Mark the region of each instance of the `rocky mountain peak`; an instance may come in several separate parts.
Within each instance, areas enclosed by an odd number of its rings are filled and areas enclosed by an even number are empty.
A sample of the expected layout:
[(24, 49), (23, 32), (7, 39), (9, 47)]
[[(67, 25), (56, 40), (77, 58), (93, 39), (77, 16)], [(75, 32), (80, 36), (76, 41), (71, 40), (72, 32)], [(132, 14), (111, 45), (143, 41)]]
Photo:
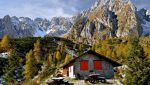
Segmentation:
[(122, 4), (126, 5), (124, 4), (132, 4), (132, 5), (134, 4), (130, 1), (132, 0), (96, 0), (95, 5), (96, 6), (111, 5), (110, 6), (116, 3)]
[(68, 34), (70, 38), (71, 39), (91, 44), (95, 43), (100, 39), (105, 39), (111, 37), (125, 37), (131, 35), (131, 34), (140, 35), (142, 34), (142, 28), (139, 17), (137, 13), (137, 10), (133, 3), (132, 4), (131, 0), (96, 0), (96, 2), (94, 6), (89, 10), (83, 12), (75, 21), (76, 21), (73, 28), (72, 29)]
[(7, 16), (3, 16), (5, 17), (2, 19), (7, 21), (11, 19), (9, 15), (5, 15)]
[(113, 11), (117, 12), (115, 11), (120, 11), (122, 9), (127, 6), (130, 8), (131, 8), (132, 11), (136, 11), (136, 7), (134, 5), (131, 1), (132, 0), (96, 0), (96, 2), (93, 8), (98, 8), (96, 7), (102, 8), (100, 7), (107, 6), (105, 7), (109, 8), (109, 10)]

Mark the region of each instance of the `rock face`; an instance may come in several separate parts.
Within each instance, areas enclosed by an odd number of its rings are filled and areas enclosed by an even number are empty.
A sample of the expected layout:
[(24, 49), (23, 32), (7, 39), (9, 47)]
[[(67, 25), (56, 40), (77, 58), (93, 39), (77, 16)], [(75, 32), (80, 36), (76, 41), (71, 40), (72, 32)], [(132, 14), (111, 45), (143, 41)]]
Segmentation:
[(0, 38), (1, 38), (5, 35), (7, 34), (8, 35), (13, 38), (20, 37), (30, 36), (39, 37), (39, 36), (42, 37), (47, 35), (48, 36), (63, 36), (63, 34), (65, 34), (71, 27), (72, 23), (72, 19), (70, 18), (59, 17), (55, 17), (50, 20), (39, 18), (37, 18), (33, 20), (27, 17), (18, 17), (20, 18), (13, 16), (15, 17), (11, 17), (8, 15), (6, 16), (2, 19), (0, 19)]
[(60, 17), (61, 18), (54, 17), (51, 21), (49, 28), (50, 30), (49, 29), (47, 33), (49, 34), (46, 36), (62, 36), (62, 38), (64, 34), (67, 33), (68, 29), (69, 31), (71, 27), (73, 22), (72, 23), (72, 19)]
[(13, 37), (17, 35), (17, 31), (15, 30), (11, 30), (14, 29), (15, 29), (12, 24), (11, 21), (11, 19), (8, 15), (6, 16), (2, 19), (0, 19), (0, 36), (3, 36), (4, 34), (8, 34), (12, 36)]
[(138, 15), (140, 18), (141, 25), (143, 29), (142, 35), (146, 36), (144, 35), (150, 35), (150, 11), (145, 9), (142, 9), (138, 11)]
[[(74, 40), (85, 43), (90, 44), (96, 43), (99, 39), (103, 39), (101, 40), (111, 37), (124, 37), (132, 35), (136, 35), (139, 36), (147, 34), (148, 33), (142, 33), (146, 31), (147, 31), (148, 28), (147, 25), (150, 25), (148, 22), (150, 18), (148, 15), (150, 14), (150, 12), (146, 10), (146, 12), (142, 13), (144, 12), (137, 11), (136, 7), (134, 6), (130, 0), (97, 0), (95, 4), (91, 9), (84, 11), (77, 16), (76, 17), (74, 24), (74, 25), (68, 34), (67, 33), (69, 39)], [(143, 23), (146, 22), (146, 24)], [(149, 34), (150, 32), (150, 31), (148, 32)], [(142, 20), (143, 22), (140, 21)], [(144, 30), (143, 28), (144, 26)], [(145, 16), (147, 17), (144, 17)]]

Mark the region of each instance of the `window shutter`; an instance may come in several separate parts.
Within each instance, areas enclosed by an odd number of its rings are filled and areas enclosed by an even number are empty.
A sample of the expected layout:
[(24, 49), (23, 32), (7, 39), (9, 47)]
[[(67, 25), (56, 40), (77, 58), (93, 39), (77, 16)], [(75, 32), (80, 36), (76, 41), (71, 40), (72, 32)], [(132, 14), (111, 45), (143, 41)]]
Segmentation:
[(94, 69), (97, 70), (102, 70), (102, 61), (98, 60), (94, 60)]
[(85, 71), (88, 70), (88, 61), (87, 60), (84, 60), (80, 61), (80, 69), (81, 71)]

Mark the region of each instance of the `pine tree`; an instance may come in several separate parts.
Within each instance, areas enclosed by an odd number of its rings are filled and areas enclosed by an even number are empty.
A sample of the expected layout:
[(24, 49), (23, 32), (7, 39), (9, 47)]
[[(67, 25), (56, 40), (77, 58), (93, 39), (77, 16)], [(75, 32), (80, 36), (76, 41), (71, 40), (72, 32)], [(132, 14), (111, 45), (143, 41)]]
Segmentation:
[[(22, 71), (17, 68), (21, 68), (22, 64), (20, 63), (22, 63), (22, 59), (18, 56), (18, 54), (16, 50), (10, 50), (10, 56), (8, 57), (7, 64), (4, 68), (4, 77), (3, 75), (5, 82), (6, 80), (6, 84), (11, 82), (15, 82), (17, 79), (21, 79), (22, 77)], [(16, 72), (17, 70), (17, 74)]]
[(76, 50), (77, 44), (74, 44), (73, 47), (74, 50)]
[(57, 50), (56, 55), (57, 62), (60, 62), (61, 60), (61, 55), (59, 51), (58, 52)]
[(48, 59), (44, 62), (42, 70), (39, 75), (40, 80), (41, 80), (45, 78), (47, 78), (47, 76), (52, 75), (54, 73), (55, 69), (55, 66), (54, 68), (52, 64), (53, 60), (52, 62), (52, 57), (50, 53)]
[(65, 45), (61, 44), (60, 49), (60, 53), (62, 54), (65, 48)]
[(53, 59), (51, 54), (49, 54), (48, 59), (48, 66), (52, 66), (53, 62)]
[(31, 50), (30, 49), (29, 53), (26, 54), (26, 63), (24, 67), (24, 77), (26, 80), (31, 79), (36, 75), (38, 71), (36, 66), (36, 62), (34, 56), (33, 55), (33, 51)]
[(2, 39), (0, 45), (0, 46), (3, 51), (7, 51), (9, 48), (9, 39), (8, 35), (5, 35)]
[(83, 49), (83, 44), (80, 44), (79, 47), (79, 51), (82, 51)]
[(58, 45), (56, 49), (57, 50), (61, 50), (61, 45)]
[(79, 44), (78, 51), (79, 51), (78, 55), (81, 55), (83, 52), (83, 48), (84, 50), (83, 45), (84, 44)]
[(71, 56), (68, 54), (67, 53), (65, 59), (64, 64), (65, 64), (71, 60)]
[(53, 53), (53, 63), (56, 68), (58, 62), (56, 57), (56, 53), (57, 52)]
[(58, 49), (61, 55), (61, 59), (64, 59), (66, 54), (65, 53), (64, 51), (66, 50), (67, 46), (62, 43), (60, 47), (60, 49)]
[(132, 38), (130, 41), (131, 46), (130, 46), (129, 50), (129, 54), (126, 60), (126, 64), (128, 67), (126, 71), (125, 85), (150, 85), (150, 63), (146, 55), (143, 50), (143, 48), (139, 45), (139, 41), (138, 38)]
[(91, 50), (95, 51), (96, 49), (96, 45), (94, 44), (91, 49)]
[(41, 48), (40, 39), (39, 41), (38, 39), (34, 45), (34, 55), (37, 62), (39, 63), (41, 60), (42, 53)]

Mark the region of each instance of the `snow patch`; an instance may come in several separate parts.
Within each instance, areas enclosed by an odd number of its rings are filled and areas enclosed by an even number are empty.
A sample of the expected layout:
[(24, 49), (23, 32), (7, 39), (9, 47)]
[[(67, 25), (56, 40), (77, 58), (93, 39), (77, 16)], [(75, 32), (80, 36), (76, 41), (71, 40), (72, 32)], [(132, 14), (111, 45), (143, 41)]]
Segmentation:
[(1, 77), (0, 79), (0, 85), (3, 85), (4, 81), (5, 82)]
[(36, 30), (35, 34), (34, 32), (34, 37), (43, 37), (47, 34), (45, 30), (37, 29)]
[(0, 58), (7, 58), (9, 55), (9, 53), (7, 52), (3, 53), (0, 53)]
[(146, 13), (146, 15), (150, 15), (150, 10), (147, 10)]
[(55, 32), (55, 30), (53, 29), (49, 29), (51, 30), (47, 30), (46, 33), (47, 34)]

